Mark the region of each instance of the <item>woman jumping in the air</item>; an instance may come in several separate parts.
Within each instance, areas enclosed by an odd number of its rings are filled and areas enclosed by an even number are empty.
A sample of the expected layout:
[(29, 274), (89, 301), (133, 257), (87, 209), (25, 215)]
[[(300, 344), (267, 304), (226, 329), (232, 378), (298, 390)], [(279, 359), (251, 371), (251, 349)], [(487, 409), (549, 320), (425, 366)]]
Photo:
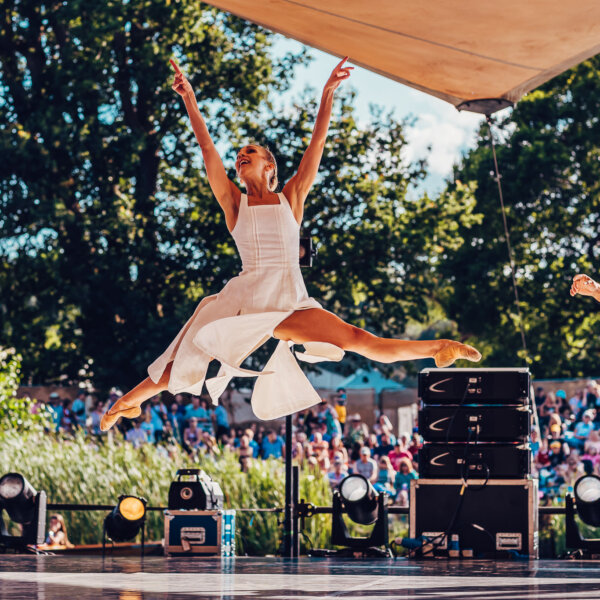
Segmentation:
[[(120, 417), (135, 418), (140, 414), (142, 402), (163, 391), (201, 393), (204, 382), (215, 403), (233, 376), (258, 377), (253, 391), (252, 405), (257, 416), (264, 419), (276, 418), (316, 404), (321, 400), (304, 375), (291, 351), (293, 344), (304, 345), (305, 353), (296, 353), (296, 357), (306, 361), (341, 360), (345, 350), (355, 352), (373, 360), (387, 363), (433, 357), (437, 366), (448, 366), (458, 359), (480, 360), (481, 356), (473, 347), (449, 340), (413, 341), (381, 338), (345, 322), (308, 296), (299, 265), (299, 234), (305, 200), (316, 176), (323, 151), (331, 114), (334, 91), (350, 74), (351, 67), (344, 67), (346, 57), (335, 68), (325, 85), (312, 137), (296, 173), (278, 194), (277, 166), (273, 154), (266, 148), (253, 144), (243, 147), (238, 153), (235, 165), (238, 176), (245, 188), (245, 194), (229, 178), (201, 115), (191, 85), (174, 62), (175, 76), (173, 88), (184, 100), (196, 138), (201, 148), (210, 186), (225, 215), (226, 224), (234, 239), (243, 263), (243, 271), (227, 283), (220, 293), (203, 299), (192, 316), (167, 349), (148, 369), (149, 377), (117, 401), (103, 417), (100, 428), (107, 431)], [(262, 373), (239, 367), (246, 358), (271, 337), (281, 340)], [(204, 381), (208, 364), (214, 358), (222, 364), (218, 376)]]

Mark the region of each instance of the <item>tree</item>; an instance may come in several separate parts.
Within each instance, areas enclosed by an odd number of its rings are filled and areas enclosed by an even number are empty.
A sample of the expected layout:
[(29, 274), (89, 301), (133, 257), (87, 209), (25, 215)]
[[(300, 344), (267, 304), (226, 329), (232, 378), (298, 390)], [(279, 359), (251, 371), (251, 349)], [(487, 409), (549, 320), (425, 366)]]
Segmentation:
[[(245, 22), (188, 0), (93, 4), (72, 0), (58, 5), (18, 2), (6, 3), (1, 45), (3, 70), (0, 184), (2, 213), (0, 235), (3, 336), (24, 355), (24, 371), (37, 381), (47, 381), (56, 373), (76, 380), (85, 365), (99, 387), (117, 384), (128, 387), (144, 375), (146, 366), (164, 349), (202, 296), (217, 292), (239, 268), (239, 260), (198, 160), (197, 146), (179, 97), (172, 92), (168, 58), (175, 55), (188, 75), (228, 164), (233, 165), (233, 149), (251, 139), (270, 142), (279, 158), (282, 182), (296, 169), (314, 123), (317, 105), (306, 96), (290, 110), (275, 106), (268, 99), (287, 86), (295, 56), (276, 60), (269, 55), (270, 34)], [(356, 123), (350, 93), (338, 100), (319, 180), (307, 205), (305, 231), (322, 242), (317, 267), (306, 273), (309, 292), (345, 319), (380, 334), (402, 336), (410, 320), (427, 320), (434, 299), (435, 265), (440, 255), (460, 246), (457, 224), (470, 225), (473, 200), (468, 187), (452, 190), (439, 202), (409, 194), (410, 186), (425, 175), (425, 163), (408, 164), (403, 158), (405, 124), (376, 110), (366, 127)]]
[[(211, 114), (214, 131), (233, 130), (239, 115), (257, 110), (270, 91), (287, 87), (292, 55), (276, 61), (269, 54), (272, 36), (260, 28), (196, 2), (186, 0), (89, 3), (79, 0), (57, 3), (9, 0), (2, 4), (0, 115), (0, 267), (2, 338), (23, 352), (25, 372), (38, 381), (61, 375), (74, 380), (92, 369), (99, 385), (110, 385), (115, 377), (125, 386), (132, 383), (172, 332), (174, 321), (181, 322), (198, 295), (216, 290), (231, 271), (218, 243), (226, 232), (222, 218), (206, 208), (213, 201), (208, 186), (189, 149), (193, 139), (182, 102), (171, 89), (172, 73), (168, 59), (175, 56), (189, 75), (203, 108)], [(194, 228), (199, 240), (193, 247), (182, 245), (171, 234), (182, 201), (199, 215)], [(189, 286), (190, 280), (202, 281), (202, 285)]]
[[(597, 372), (597, 357), (600, 346), (596, 333), (600, 314), (591, 300), (569, 297), (570, 280), (576, 272), (596, 272), (600, 237), (599, 189), (600, 173), (600, 57), (595, 57), (564, 73), (528, 95), (496, 123), (497, 147), (509, 227), (516, 265), (520, 304), (529, 352), (529, 362), (536, 377), (580, 376)], [(459, 232), (466, 243), (445, 258), (440, 267), (440, 275), (450, 284), (439, 294), (449, 317), (456, 320), (459, 330), (471, 333), (473, 341), (483, 349), (485, 361), (496, 366), (520, 365), (524, 363), (500, 209), (487, 127), (482, 125), (475, 148), (466, 155), (447, 190), (452, 193), (458, 181), (476, 188), (477, 212), (486, 215), (480, 224), (469, 228), (460, 227)]]

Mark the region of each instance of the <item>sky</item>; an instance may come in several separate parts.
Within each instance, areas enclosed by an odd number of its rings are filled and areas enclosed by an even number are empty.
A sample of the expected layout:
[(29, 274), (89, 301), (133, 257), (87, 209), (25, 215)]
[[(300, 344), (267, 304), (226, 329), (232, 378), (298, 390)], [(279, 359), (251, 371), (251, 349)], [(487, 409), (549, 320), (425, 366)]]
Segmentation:
[[(384, 107), (386, 111), (393, 110), (395, 117), (399, 120), (409, 116), (417, 119), (414, 125), (408, 132), (408, 145), (406, 158), (410, 160), (427, 157), (429, 174), (421, 188), (433, 195), (443, 189), (445, 179), (452, 173), (452, 167), (466, 150), (474, 144), (475, 133), (484, 117), (478, 114), (458, 111), (449, 103), (359, 67), (355, 67), (350, 78), (341, 85), (351, 85), (357, 92), (356, 107), (359, 120), (369, 120), (369, 104), (376, 104)], [(287, 94), (291, 97), (297, 96), (307, 85), (320, 90), (340, 58), (311, 48), (312, 62), (307, 66), (297, 67), (293, 85)], [(273, 50), (275, 56), (291, 51), (297, 52), (304, 45), (278, 34)], [(353, 66), (350, 60), (347, 65)]]

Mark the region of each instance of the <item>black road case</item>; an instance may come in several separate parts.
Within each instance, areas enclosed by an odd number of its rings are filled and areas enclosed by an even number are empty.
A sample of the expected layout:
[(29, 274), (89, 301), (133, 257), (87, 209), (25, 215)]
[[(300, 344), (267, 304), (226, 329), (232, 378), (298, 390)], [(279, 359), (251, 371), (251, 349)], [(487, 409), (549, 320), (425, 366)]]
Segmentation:
[(480, 407), (463, 406), (459, 407), (426, 405), (419, 412), (419, 433), (426, 442), (466, 441), (469, 437), (469, 428), (472, 432), (470, 436), (472, 440), (509, 442), (528, 441), (531, 429), (531, 409), (525, 406), (519, 407), (479, 406)]
[(529, 444), (475, 443), (425, 443), (418, 453), (419, 475), (425, 478), (474, 478), (507, 479), (511, 478), (524, 479), (531, 473), (531, 453)]
[[(462, 481), (454, 479), (431, 480), (418, 479), (411, 482), (409, 536), (414, 539), (422, 535), (433, 540), (431, 555), (448, 556), (448, 542), (452, 534), (458, 535), (458, 546), (461, 551), (472, 551), (474, 557), (506, 557), (516, 553), (538, 559), (538, 489), (537, 480), (470, 480), (461, 500)], [(447, 531), (454, 517), (454, 525)]]
[(458, 368), (426, 368), (419, 373), (418, 386), (418, 393), (424, 404), (481, 404), (528, 405), (530, 393), (530, 374), (528, 368), (490, 368), (486, 369)]

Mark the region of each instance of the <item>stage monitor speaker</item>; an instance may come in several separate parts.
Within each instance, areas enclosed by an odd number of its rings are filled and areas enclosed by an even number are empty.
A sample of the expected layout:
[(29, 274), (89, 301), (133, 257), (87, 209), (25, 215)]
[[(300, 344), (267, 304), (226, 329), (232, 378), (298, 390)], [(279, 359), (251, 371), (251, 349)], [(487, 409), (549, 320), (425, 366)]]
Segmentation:
[[(502, 558), (516, 553), (531, 558), (538, 558), (538, 489), (536, 480), (497, 480), (493, 481), (477, 480), (470, 481), (461, 498), (460, 492), (463, 483), (459, 480), (435, 480), (420, 479), (411, 481), (409, 533), (410, 538), (417, 538), (422, 535), (435, 541), (431, 542), (429, 556), (437, 555), (448, 556), (448, 541), (452, 534), (458, 535), (458, 544), (463, 556), (469, 556), (463, 551), (471, 551), (475, 558)], [(448, 530), (453, 518), (455, 524)]]
[(459, 443), (425, 443), (418, 453), (419, 475), (424, 478), (460, 478), (497, 479), (524, 478), (531, 473), (531, 453), (529, 444)]
[(425, 442), (446, 442), (465, 441), (469, 439), (483, 442), (487, 441), (508, 442), (524, 442), (528, 440), (531, 429), (531, 409), (525, 406), (519, 407), (508, 407), (486, 406), (474, 407), (464, 406), (458, 407), (426, 405), (419, 412), (419, 432)]
[(530, 374), (528, 368), (517, 368), (461, 369), (457, 368), (431, 369), (423, 369), (419, 374), (418, 385), (418, 393), (424, 404), (475, 404), (528, 405), (530, 393)]

